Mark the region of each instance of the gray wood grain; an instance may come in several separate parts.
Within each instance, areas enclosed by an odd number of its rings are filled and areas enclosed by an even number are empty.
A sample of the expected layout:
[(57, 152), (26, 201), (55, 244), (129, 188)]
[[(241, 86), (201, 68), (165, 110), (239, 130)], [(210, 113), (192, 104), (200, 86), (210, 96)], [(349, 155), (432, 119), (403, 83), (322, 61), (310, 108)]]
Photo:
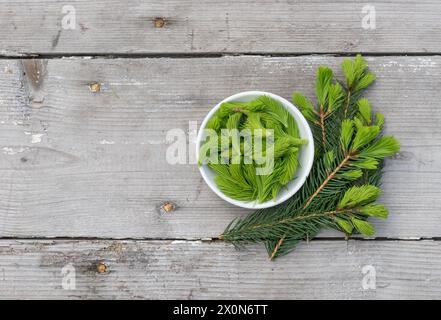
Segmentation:
[[(170, 165), (165, 160), (167, 147), (166, 135), (169, 130), (178, 128), (187, 133), (189, 121), (200, 121), (217, 102), (230, 95), (244, 90), (261, 89), (289, 98), (294, 89), (312, 95), (315, 69), (322, 64), (327, 64), (339, 71), (340, 58), (321, 56), (289, 57), (241, 57), (182, 59), (160, 58), (142, 59), (85, 59), (81, 58), (38, 60), (0, 60), (0, 237), (92, 237), (115, 238), (172, 238), (195, 239), (218, 236), (231, 219), (249, 211), (231, 206), (213, 194), (204, 183), (195, 165)], [(384, 179), (384, 195), (382, 200), (391, 209), (390, 219), (377, 223), (377, 236), (393, 238), (440, 237), (441, 209), (438, 192), (441, 181), (440, 152), (441, 124), (440, 57), (377, 57), (368, 59), (371, 68), (378, 76), (377, 83), (368, 94), (375, 108), (386, 114), (386, 132), (395, 134), (402, 142), (402, 152), (387, 163)], [(174, 212), (164, 213), (160, 206), (167, 202), (175, 203)], [(89, 83), (101, 83), (101, 92), (91, 93)], [(342, 236), (325, 232), (325, 236)]]
[[(441, 243), (436, 241), (316, 241), (300, 245), (296, 252), (273, 262), (268, 261), (263, 248), (251, 247), (246, 251), (237, 251), (231, 246), (220, 242), (208, 243), (196, 241), (43, 241), (2, 240), (0, 244), (0, 298), (44, 299), (162, 299), (318, 299), (438, 299), (441, 293)], [(69, 264), (75, 268), (76, 290), (64, 290), (62, 283), (63, 279), (62, 268)], [(107, 272), (99, 273), (96, 266), (101, 263), (105, 264)], [(367, 286), (362, 283), (368, 279)]]
[[(374, 52), (433, 52), (441, 52), (441, 25), (438, 20), (441, 13), (441, 2), (434, 0), (377, 1), (373, 2), (347, 0), (329, 1), (325, 0), (271, 1), (262, 0), (234, 1), (212, 0), (208, 1), (172, 0), (162, 1), (120, 0), (92, 1), (72, 0), (66, 3), (55, 0), (34, 0), (20, 1), (0, 0), (0, 53), (4, 55), (41, 54), (117, 54), (232, 53), (287, 53)], [(362, 10), (368, 3), (374, 6), (376, 14), (376, 28), (365, 30), (362, 26), (362, 19), (367, 13)], [(63, 28), (63, 17), (67, 14), (62, 11), (64, 5), (71, 5), (76, 11), (75, 30)]]

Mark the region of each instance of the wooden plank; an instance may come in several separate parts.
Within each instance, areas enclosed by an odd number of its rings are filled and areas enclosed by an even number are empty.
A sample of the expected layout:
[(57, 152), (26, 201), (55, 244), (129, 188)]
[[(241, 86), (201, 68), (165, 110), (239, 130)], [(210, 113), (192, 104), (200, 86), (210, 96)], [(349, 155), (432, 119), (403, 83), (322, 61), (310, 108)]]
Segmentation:
[[(225, 97), (244, 90), (261, 89), (289, 98), (293, 90), (303, 91), (312, 96), (315, 68), (324, 63), (337, 69), (342, 59), (326, 56), (280, 57), (240, 56), (234, 57), (187, 59), (156, 58), (148, 59), (87, 59), (79, 58), (26, 61), (26, 66), (15, 60), (0, 60), (0, 237), (95, 237), (118, 238), (177, 238), (192, 239), (218, 236), (231, 219), (249, 212), (230, 205), (215, 196), (204, 183), (195, 164), (171, 165), (166, 162), (166, 133), (173, 129), (188, 131), (190, 121), (201, 121), (212, 106)], [(441, 182), (440, 152), (441, 124), (439, 79), (441, 75), (441, 57), (369, 57), (369, 64), (378, 77), (377, 83), (368, 95), (374, 106), (385, 114), (387, 131), (397, 136), (402, 142), (402, 153), (386, 165), (383, 202), (391, 209), (390, 219), (377, 224), (377, 236), (394, 238), (439, 237), (441, 220), (438, 190)], [(162, 204), (170, 201), (176, 205), (176, 210), (165, 215), (160, 209)], [(93, 82), (101, 83), (101, 92), (93, 93), (88, 86)]]
[[(54, 0), (30, 0), (17, 2), (2, 0), (0, 15), (0, 53), (4, 55), (39, 54), (139, 54), (214, 53), (312, 53), (396, 52), (408, 53), (441, 52), (441, 26), (439, 22), (441, 3), (435, 0), (404, 0), (397, 2), (383, 0), (372, 2), (345, 0), (331, 1), (322, 0), (274, 1), (261, 0), (225, 1), (220, 0), (200, 1), (183, 0), (149, 1), (131, 0), (127, 1), (111, 0), (84, 1), (74, 0), (64, 3)], [(362, 20), (375, 9), (375, 29), (363, 28)], [(74, 30), (69, 29), (68, 17), (74, 8), (75, 12)]]
[[(267, 259), (263, 247), (253, 247), (241, 252), (221, 242), (208, 243), (180, 241), (16, 241), (2, 240), (0, 244), (0, 298), (43, 299), (213, 299), (438, 299), (441, 293), (441, 244), (435, 241), (316, 241), (300, 244), (295, 253), (272, 262)], [(75, 271), (75, 290), (66, 290), (72, 282), (72, 266)], [(97, 265), (101, 262), (101, 270), (107, 269), (104, 273), (97, 272)]]

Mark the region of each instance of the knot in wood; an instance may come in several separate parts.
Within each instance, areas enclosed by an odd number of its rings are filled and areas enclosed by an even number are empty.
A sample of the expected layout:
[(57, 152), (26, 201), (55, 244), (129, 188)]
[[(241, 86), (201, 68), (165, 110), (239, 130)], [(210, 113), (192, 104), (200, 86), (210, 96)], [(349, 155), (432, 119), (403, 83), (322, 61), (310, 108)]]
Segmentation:
[(154, 20), (154, 24), (155, 28), (162, 28), (164, 27), (166, 22), (164, 18), (160, 17), (156, 17)]
[(96, 93), (100, 92), (101, 86), (99, 83), (95, 82), (89, 84), (89, 88), (91, 92)]
[(169, 213), (175, 210), (175, 204), (174, 204), (170, 202), (167, 202), (163, 204), (161, 208), (164, 213)]
[(106, 273), (108, 269), (107, 265), (103, 262), (98, 262), (96, 265), (96, 271), (101, 274)]

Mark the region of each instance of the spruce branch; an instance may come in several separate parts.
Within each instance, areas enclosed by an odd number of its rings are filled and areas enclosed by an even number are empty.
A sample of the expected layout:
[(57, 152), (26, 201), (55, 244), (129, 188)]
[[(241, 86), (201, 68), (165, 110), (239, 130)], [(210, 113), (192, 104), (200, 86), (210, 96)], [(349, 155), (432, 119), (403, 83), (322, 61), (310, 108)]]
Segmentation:
[(375, 228), (366, 220), (370, 217), (387, 218), (387, 210), (385, 206), (374, 202), (380, 192), (379, 185), (382, 169), (383, 160), (399, 151), (399, 143), (394, 137), (380, 135), (385, 118), (380, 114), (373, 115), (371, 106), (368, 100), (361, 97), (362, 92), (375, 80), (375, 76), (368, 71), (366, 61), (358, 54), (353, 60), (345, 59), (342, 64), (343, 73), (345, 77), (345, 85), (341, 86), (338, 82), (334, 82), (332, 71), (326, 67), (319, 67), (316, 84), (317, 108), (313, 106), (312, 102), (301, 93), (294, 93), (293, 101), (300, 109), (312, 126), (314, 137), (317, 143), (316, 160), (308, 178), (298, 193), (286, 202), (276, 207), (256, 211), (245, 218), (236, 220), (229, 225), (221, 236), (223, 240), (231, 242), (237, 246), (241, 246), (247, 243), (264, 243), (271, 260), (292, 251), (300, 241), (314, 237), (323, 228), (331, 228), (344, 232), (346, 238), (354, 233), (361, 233), (369, 236), (373, 234)]
[(360, 186), (355, 186), (347, 190), (338, 203), (336, 208), (332, 210), (318, 211), (300, 210), (295, 216), (275, 218), (262, 216), (258, 219), (258, 223), (253, 223), (247, 218), (239, 220), (228, 227), (226, 231), (221, 235), (221, 239), (237, 244), (259, 242), (271, 239), (284, 239), (288, 233), (291, 238), (302, 240), (306, 232), (311, 231), (318, 231), (321, 227), (332, 226), (337, 222), (349, 224), (360, 232), (367, 235), (371, 235), (372, 227), (364, 220), (369, 216), (373, 216), (383, 218), (387, 217), (387, 209), (382, 205), (372, 204), (378, 197), (380, 193), (379, 188), (372, 185), (364, 185)]
[[(351, 96), (353, 92), (359, 95), (361, 91), (368, 87), (375, 80), (375, 76), (371, 73), (367, 71), (367, 64), (361, 55), (357, 55), (354, 60), (346, 59), (342, 62), (342, 70), (345, 76), (346, 88), (346, 101), (342, 118), (345, 119), (348, 117), (348, 112), (353, 103), (351, 100)], [(346, 160), (346, 156), (341, 163), (341, 167), (337, 167), (334, 172), (329, 175), (307, 200), (305, 206), (308, 206), (312, 201), (336, 175), (338, 171), (344, 167), (350, 158)], [(316, 89), (318, 84), (325, 82), (319, 78), (324, 78), (323, 73), (328, 73), (324, 68), (319, 68), (317, 75)], [(282, 238), (274, 248), (274, 251), (270, 253), (270, 257), (275, 257), (275, 256), (282, 245), (284, 241), (285, 237)], [(318, 90), (316, 90), (319, 102), (323, 100), (318, 96)], [(326, 151), (326, 143), (324, 142), (323, 150)], [(325, 129), (323, 124), (321, 127), (323, 133)], [(359, 136), (362, 136), (361, 132)]]

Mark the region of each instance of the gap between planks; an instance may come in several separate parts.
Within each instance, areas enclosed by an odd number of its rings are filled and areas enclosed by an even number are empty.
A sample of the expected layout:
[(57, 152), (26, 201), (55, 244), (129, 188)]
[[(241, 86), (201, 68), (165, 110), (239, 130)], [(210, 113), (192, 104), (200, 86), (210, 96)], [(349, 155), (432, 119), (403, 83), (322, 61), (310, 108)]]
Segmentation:
[[(212, 243), (219, 242), (229, 243), (217, 238), (168, 238), (128, 237), (122, 238), (100, 237), (0, 237), (0, 242), (13, 240), (22, 241), (45, 241), (49, 240), (54, 241), (148, 241), (152, 242), (169, 241), (198, 242)], [(346, 242), (350, 241), (377, 242), (383, 242), (406, 241), (412, 242), (425, 241), (441, 241), (441, 237), (396, 237), (392, 238), (384, 237), (364, 238), (358, 237), (351, 237), (347, 239), (343, 237), (316, 237), (307, 241), (303, 240), (304, 243), (319, 241), (333, 241), (337, 242), (342, 241)]]
[(319, 52), (297, 53), (261, 52), (250, 52), (248, 53), (238, 52), (218, 53), (220, 52), (206, 53), (142, 53), (138, 54), (124, 53), (108, 53), (104, 54), (96, 53), (55, 53), (57, 54), (47, 53), (40, 54), (34, 53), (22, 53), (0, 54), (0, 59), (8, 60), (37, 59), (63, 59), (74, 58), (97, 59), (134, 59), (157, 58), (172, 58), (176, 59), (201, 58), (215, 58), (249, 56), (276, 57), (302, 57), (315, 56), (338, 57), (351, 57), (357, 54), (361, 54), (366, 57), (428, 57), (441, 56), (441, 52), (364, 52), (360, 51), (355, 53), (349, 52)]

